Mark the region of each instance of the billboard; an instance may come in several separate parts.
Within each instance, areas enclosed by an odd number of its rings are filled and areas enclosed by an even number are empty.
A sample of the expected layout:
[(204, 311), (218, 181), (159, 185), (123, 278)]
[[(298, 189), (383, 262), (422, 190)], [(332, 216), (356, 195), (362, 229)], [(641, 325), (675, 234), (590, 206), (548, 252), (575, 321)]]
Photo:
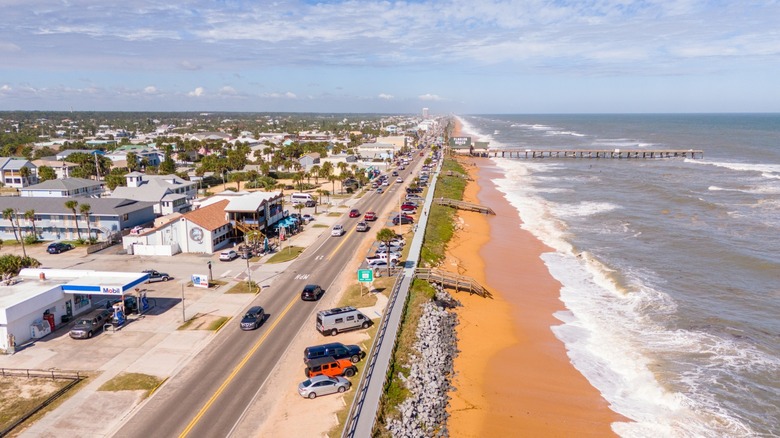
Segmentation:
[(208, 275), (194, 274), (192, 274), (191, 278), (193, 286), (198, 287), (205, 288), (209, 288)]
[(471, 137), (451, 137), (449, 140), (449, 144), (451, 147), (458, 148), (469, 148), (471, 145)]

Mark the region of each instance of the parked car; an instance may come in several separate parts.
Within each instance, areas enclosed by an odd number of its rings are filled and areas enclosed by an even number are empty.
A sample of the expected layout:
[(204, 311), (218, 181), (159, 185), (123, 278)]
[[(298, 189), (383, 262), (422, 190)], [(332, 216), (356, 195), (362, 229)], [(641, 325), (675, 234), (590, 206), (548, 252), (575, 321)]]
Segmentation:
[(361, 221), (357, 223), (356, 227), (356, 231), (359, 232), (365, 232), (369, 230), (369, 226), (367, 222), (363, 221)]
[(416, 212), (417, 207), (413, 205), (408, 204), (404, 204), (400, 207), (402, 212), (411, 212), (413, 213)]
[(252, 306), (246, 313), (240, 322), (240, 326), (241, 330), (253, 330), (258, 328), (264, 321), (266, 316), (264, 310), (261, 306)]
[(304, 206), (307, 207), (315, 207), (316, 205), (316, 201), (314, 200), (308, 200), (304, 202)]
[(373, 259), (368, 259), (367, 257), (366, 261), (367, 265), (369, 268), (378, 269), (384, 269), (388, 268), (388, 265), (393, 266), (394, 264), (393, 262), (389, 263), (384, 259), (375, 258)]
[(338, 224), (337, 224), (332, 227), (331, 232), (331, 236), (339, 237), (343, 235), (345, 231), (342, 225)]
[(336, 359), (349, 358), (351, 362), (356, 363), (365, 357), (366, 353), (357, 345), (347, 345), (338, 342), (330, 343), (306, 347), (304, 353), (304, 363), (308, 364), (312, 360), (318, 358), (326, 357), (330, 356)]
[(301, 396), (305, 398), (313, 399), (319, 396), (335, 393), (343, 393), (351, 387), (351, 383), (343, 377), (332, 377), (321, 375), (310, 378), (299, 384), (298, 391)]
[(253, 253), (251, 249), (247, 249), (243, 251), (242, 251), (239, 253), (241, 258), (244, 259), (250, 259), (253, 257)]
[(70, 250), (75, 247), (71, 244), (60, 242), (56, 242), (50, 244), (47, 248), (47, 252), (50, 254), (58, 254)]
[(314, 284), (309, 284), (303, 287), (301, 294), (301, 299), (309, 301), (315, 301), (319, 299), (324, 293), (324, 291), (320, 285)]
[(169, 274), (161, 272), (154, 270), (145, 270), (141, 272), (149, 275), (147, 282), (148, 283), (159, 281), (167, 281), (171, 279), (171, 277)]
[(413, 223), (413, 219), (410, 217), (405, 215), (403, 216), (397, 216), (392, 219), (393, 225), (397, 225), (400, 223), (401, 225)]
[(349, 213), (349, 217), (351, 218), (355, 218), (360, 217), (360, 213), (358, 209), (351, 209)]
[(231, 261), (239, 257), (235, 250), (225, 250), (227, 251), (222, 251), (219, 255), (219, 260), (222, 261)]
[(309, 378), (320, 375), (324, 375), (332, 377), (340, 376), (351, 377), (357, 373), (357, 367), (348, 359), (337, 359), (329, 356), (310, 360), (307, 364), (305, 371), (305, 376)]
[(105, 324), (110, 323), (112, 312), (106, 309), (104, 309), (92, 313), (83, 317), (78, 318), (75, 325), (71, 329), (69, 333), (70, 337), (76, 339), (86, 339), (91, 338), (94, 334), (103, 330)]

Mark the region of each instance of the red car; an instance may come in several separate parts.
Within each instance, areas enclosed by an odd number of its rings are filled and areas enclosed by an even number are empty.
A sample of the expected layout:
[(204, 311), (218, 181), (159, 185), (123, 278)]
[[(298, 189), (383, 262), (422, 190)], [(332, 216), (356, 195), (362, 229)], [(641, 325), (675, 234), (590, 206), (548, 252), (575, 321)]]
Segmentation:
[(351, 218), (355, 218), (360, 217), (360, 213), (358, 209), (352, 209), (351, 211), (350, 209), (349, 216)]
[(416, 206), (408, 204), (405, 204), (400, 207), (402, 211), (407, 212), (411, 212), (416, 211)]
[(365, 213), (364, 218), (365, 221), (373, 221), (377, 220), (377, 216), (375, 212), (371, 211), (369, 211)]

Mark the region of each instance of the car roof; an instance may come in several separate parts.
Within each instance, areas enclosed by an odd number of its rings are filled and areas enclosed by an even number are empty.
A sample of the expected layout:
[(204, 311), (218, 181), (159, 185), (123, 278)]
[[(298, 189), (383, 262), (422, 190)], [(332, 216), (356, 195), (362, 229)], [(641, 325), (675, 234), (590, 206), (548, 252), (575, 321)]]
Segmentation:
[[(340, 361), (332, 356), (323, 356), (321, 357), (320, 357), (309, 360), (307, 364), (309, 368), (313, 367), (328, 363), (336, 362)], [(342, 359), (340, 360), (345, 360), (346, 359)]]
[(263, 310), (262, 306), (254, 306), (249, 309), (248, 309), (247, 313), (252, 313)]
[(314, 289), (315, 288), (320, 287), (319, 285), (315, 284), (308, 284), (304, 286), (304, 290)]
[(338, 381), (338, 379), (335, 379), (325, 375), (319, 375), (308, 379), (313, 383), (317, 383), (321, 381), (330, 381), (334, 380)]

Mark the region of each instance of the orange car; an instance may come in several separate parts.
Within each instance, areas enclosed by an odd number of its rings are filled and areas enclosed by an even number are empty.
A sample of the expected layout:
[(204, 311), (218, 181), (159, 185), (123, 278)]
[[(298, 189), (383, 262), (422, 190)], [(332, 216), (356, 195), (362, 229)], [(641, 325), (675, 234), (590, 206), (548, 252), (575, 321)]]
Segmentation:
[(328, 356), (326, 357), (317, 358), (309, 360), (305, 373), (306, 377), (311, 377), (319, 375), (324, 375), (332, 377), (340, 376), (351, 377), (357, 373), (357, 369), (348, 358), (340, 359), (335, 359), (332, 357)]

